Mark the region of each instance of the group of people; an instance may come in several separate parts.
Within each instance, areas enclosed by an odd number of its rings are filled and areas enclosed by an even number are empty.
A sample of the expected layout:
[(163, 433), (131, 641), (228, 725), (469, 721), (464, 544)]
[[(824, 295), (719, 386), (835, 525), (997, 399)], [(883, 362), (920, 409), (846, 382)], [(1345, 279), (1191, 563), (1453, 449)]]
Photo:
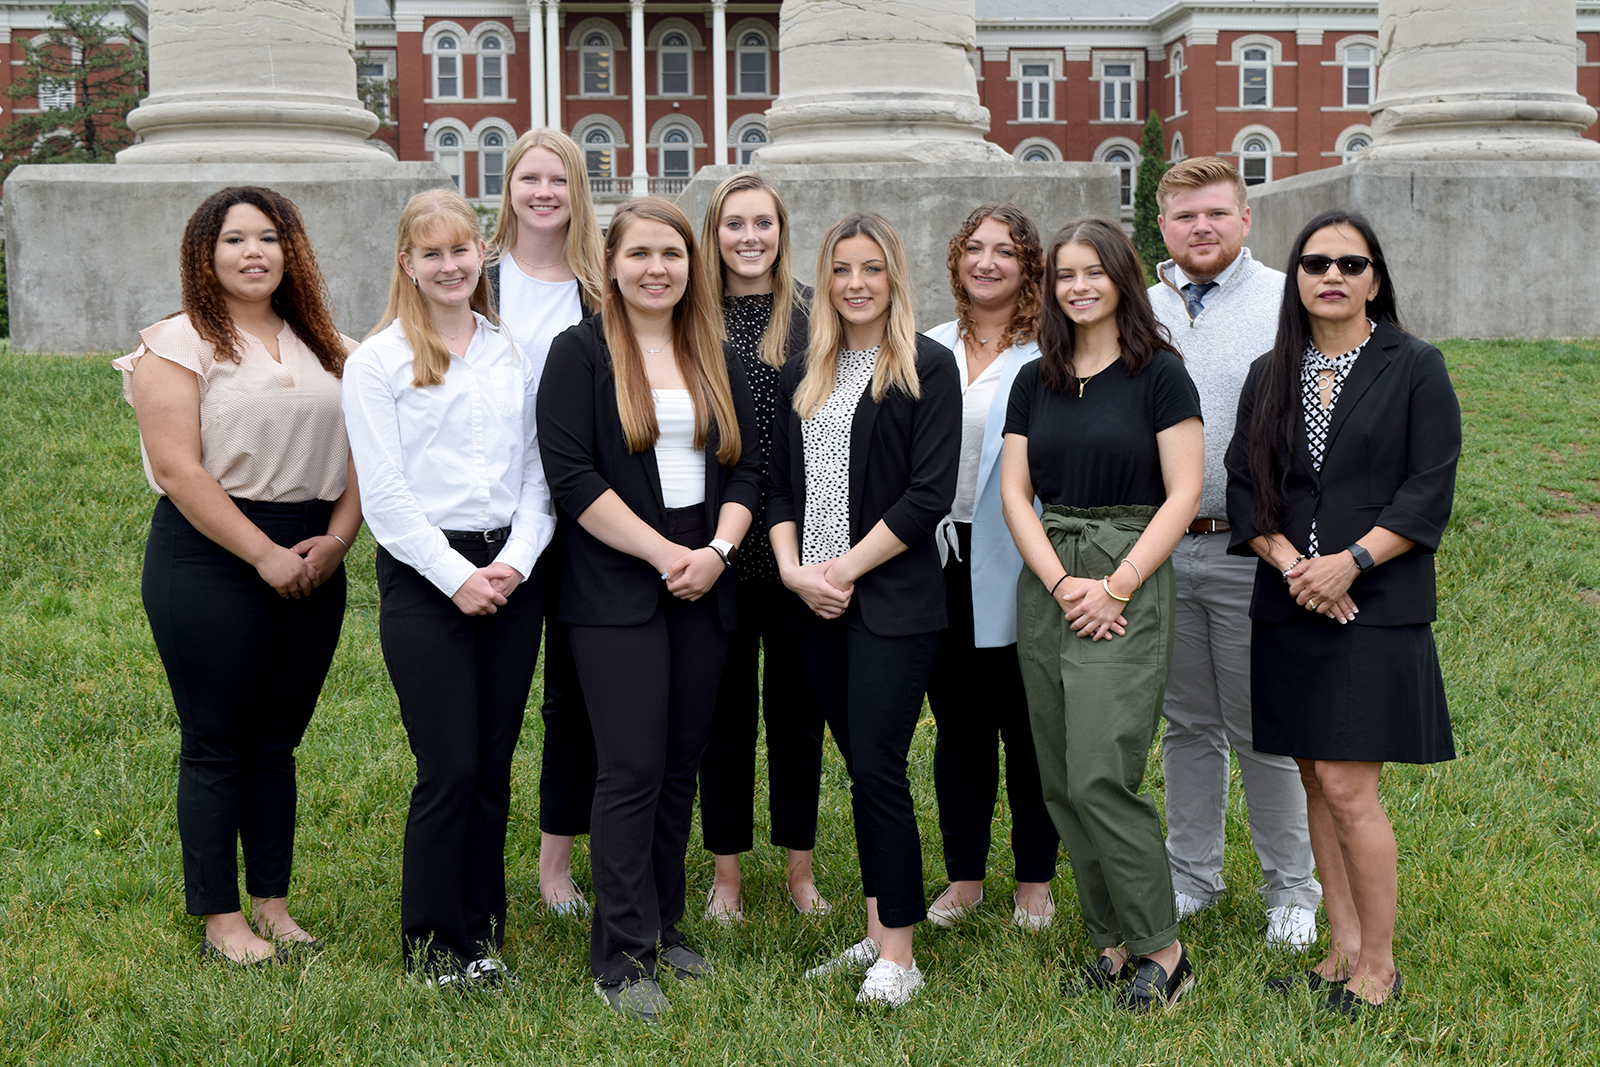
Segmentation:
[[(1244, 182), (1220, 159), (1185, 160), (1161, 181), (1161, 226), (1172, 256), (1147, 291), (1135, 249), (1114, 221), (1078, 218), (1044, 244), (1033, 221), (1011, 204), (981, 205), (955, 231), (946, 262), (957, 319), (917, 333), (906, 248), (881, 215), (853, 212), (822, 235), (812, 287), (796, 278), (781, 192), (754, 171), (720, 184), (699, 229), (669, 200), (627, 201), (600, 233), (578, 147), (557, 129), (532, 129), (509, 151), (499, 221), (486, 242), (473, 207), (452, 190), (419, 193), (402, 211), (384, 321), (360, 345), (338, 333), (300, 212), (271, 189), (235, 186), (208, 197), (188, 223), (182, 246), (183, 311), (144, 330), (139, 350), (119, 360), (156, 503), (141, 591), (182, 727), (177, 808), (188, 910), (205, 918), (205, 955), (250, 965), (321, 947), (287, 912), (295, 816), (295, 748), (308, 725), (341, 632), (347, 553), (364, 519), (376, 541), (380, 642), (417, 768), (404, 839), (400, 936), (408, 969), (433, 987), (488, 988), (503, 983), (509, 775), (543, 641), (540, 895), (557, 914), (589, 914), (595, 991), (615, 1011), (651, 1022), (669, 1007), (657, 976), (702, 979), (714, 969), (685, 939), (686, 858), (697, 791), (704, 846), (715, 858), (706, 917), (742, 920), (740, 854), (752, 848), (758, 718), (765, 722), (771, 841), (787, 850), (787, 894), (801, 916), (830, 912), (813, 872), (825, 727), (846, 762), (865, 905), (866, 935), (805, 974), (863, 973), (858, 1002), (902, 1005), (919, 989), (915, 924), (956, 925), (982, 905), (1003, 742), (1015, 867), (1014, 922), (1035, 931), (1051, 924), (1058, 844), (1065, 843), (1094, 958), (1062, 987), (1069, 997), (1109, 991), (1135, 1013), (1172, 1007), (1196, 980), (1178, 923), (1219, 899), (1230, 749), (1238, 756), (1265, 888), (1268, 943), (1308, 950), (1322, 899), (1331, 934), (1324, 958), (1272, 988), (1321, 990), (1347, 1016), (1373, 1010), (1402, 988), (1392, 951), (1397, 889), (1395, 840), (1378, 795), (1382, 762), (1451, 759), (1449, 722), (1433, 635), (1433, 557), (1451, 509), (1460, 413), (1438, 350), (1402, 332), (1378, 237), (1362, 216), (1336, 211), (1306, 224), (1283, 275), (1250, 259)], [(925, 695), (937, 722), (934, 773), (948, 885), (929, 905), (907, 765)], [(1141, 782), (1163, 713), (1167, 832)], [(592, 904), (572, 876), (574, 839), (589, 834)], [(250, 916), (239, 906), (235, 846), (243, 847)]]

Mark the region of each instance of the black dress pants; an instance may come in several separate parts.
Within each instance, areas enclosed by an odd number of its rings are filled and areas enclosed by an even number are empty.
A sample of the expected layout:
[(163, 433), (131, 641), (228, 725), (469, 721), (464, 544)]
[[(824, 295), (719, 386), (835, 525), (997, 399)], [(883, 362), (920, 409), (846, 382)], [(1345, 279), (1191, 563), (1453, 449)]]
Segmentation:
[[(697, 767), (705, 745), (728, 641), (713, 594), (690, 603), (672, 596), (663, 585), (657, 610), (647, 622), (634, 626), (570, 626), (571, 643), (594, 730), (598, 766), (590, 844), (595, 909), (591, 931), (591, 972), (607, 984), (655, 975), (657, 947), (667, 948), (684, 940), (676, 925), (684, 913), (686, 852), (691, 826)], [(692, 547), (708, 543), (700, 507), (667, 510), (669, 539)]]
[(720, 856), (750, 851), (753, 844), (753, 804), (759, 707), (766, 731), (772, 845), (789, 849), (811, 850), (815, 844), (821, 772), (824, 720), (800, 662), (796, 612), (804, 606), (781, 582), (740, 581), (738, 631), (732, 635), (720, 682), (708, 742), (699, 767), (703, 847)]
[(947, 876), (952, 881), (984, 879), (999, 778), (999, 742), (1004, 741), (1007, 791), (1011, 812), (1015, 878), (1021, 882), (1050, 882), (1055, 874), (1059, 838), (1045, 807), (1027, 704), (1015, 643), (1002, 647), (975, 648), (971, 574), (971, 524), (956, 523), (960, 560), (951, 555), (945, 569), (949, 626), (941, 635), (927, 697), (938, 727), (934, 758), (934, 777)]
[[(187, 911), (195, 916), (239, 911), (236, 847), (243, 848), (247, 891), (257, 897), (285, 897), (290, 883), (296, 812), (296, 749), (309, 722), (338, 642), (345, 607), (346, 579), (343, 566), (306, 597), (285, 599), (259, 577), (255, 568), (200, 533), (165, 496), (155, 506), (144, 562), (142, 598), (169, 681), (182, 733), (176, 811), (181, 841)], [(273, 542), (286, 547), (327, 532), (332, 502), (270, 503), (236, 500), (238, 506)]]
[[(542, 581), (537, 569), (493, 615), (467, 616), (440, 589), (379, 546), (377, 554), (381, 645), (418, 770), (406, 824), (401, 891), (402, 942), (408, 968), (456, 972), (468, 961), (497, 953), (503, 942), (507, 904), (503, 854), (510, 801), (510, 772), (534, 670), (542, 622)], [(454, 539), (450, 545), (478, 568), (491, 563), (501, 546)]]
[(564, 537), (559, 531), (539, 559), (543, 574), (545, 624), (542, 717), (543, 733), (539, 789), (540, 829), (548, 835), (575, 836), (588, 834), (596, 773), (594, 737), (570, 645), (569, 626), (557, 620), (563, 569)]
[(910, 926), (926, 917), (920, 841), (907, 771), (909, 750), (938, 645), (939, 632), (893, 637), (872, 634), (853, 604), (840, 619), (824, 620), (812, 614), (803, 622), (801, 653), (814, 692), (846, 762), (852, 781), (852, 808), (865, 897), (877, 898), (880, 921), (889, 929)]

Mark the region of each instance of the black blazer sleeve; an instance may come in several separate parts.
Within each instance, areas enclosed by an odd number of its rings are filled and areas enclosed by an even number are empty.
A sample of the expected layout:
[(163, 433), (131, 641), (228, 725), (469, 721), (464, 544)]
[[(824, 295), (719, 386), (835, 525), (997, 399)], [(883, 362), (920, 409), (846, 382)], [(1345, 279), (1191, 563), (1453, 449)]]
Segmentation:
[[(721, 472), (713, 471), (712, 466), (721, 466), (715, 462), (716, 434), (714, 428), (708, 443), (708, 500), (712, 496), (714, 478), (721, 478), (719, 504), (736, 503), (743, 505), (754, 515), (759, 514), (764, 490), (760, 444), (753, 398), (743, 366), (730, 345), (724, 343), (724, 356), (741, 441), (741, 455), (732, 469), (723, 468)], [(754, 528), (746, 537), (758, 535)], [(709, 528), (715, 531), (714, 517)]]
[(780, 374), (778, 390), (778, 410), (774, 418), (772, 430), (772, 452), (767, 465), (766, 519), (768, 528), (786, 522), (798, 522), (803, 514), (803, 495), (797, 495), (797, 490), (803, 491), (803, 452), (799, 417), (793, 407), (793, 397), (804, 374), (805, 358), (803, 351), (789, 358)]

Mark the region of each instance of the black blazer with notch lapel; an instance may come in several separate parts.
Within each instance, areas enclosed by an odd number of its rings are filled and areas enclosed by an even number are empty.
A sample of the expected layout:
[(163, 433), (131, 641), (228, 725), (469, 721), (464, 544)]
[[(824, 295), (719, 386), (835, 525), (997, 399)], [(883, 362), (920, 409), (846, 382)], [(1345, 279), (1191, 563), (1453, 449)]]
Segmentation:
[[(947, 624), (943, 573), (933, 533), (953, 503), (960, 455), (961, 391), (951, 351), (919, 334), (916, 338), (916, 365), (922, 396), (916, 400), (894, 388), (878, 403), (872, 399), (870, 385), (858, 402), (852, 424), (849, 466), (850, 543), (855, 544), (881, 520), (908, 549), (860, 577), (853, 598), (869, 631), (880, 636), (903, 636), (942, 630)], [(780, 381), (781, 412), (774, 422), (773, 453), (768, 468), (767, 522), (769, 526), (792, 520), (803, 539), (806, 479), (801, 421), (791, 402), (806, 369), (803, 354), (786, 362)]]
[[(552, 344), (537, 396), (538, 432), (542, 458), (566, 544), (558, 619), (568, 624), (627, 626), (644, 624), (655, 612), (663, 583), (650, 563), (607, 546), (575, 520), (607, 490), (613, 490), (637, 516), (659, 532), (665, 529), (663, 497), (654, 449), (630, 454), (618, 412), (615, 380), (599, 314), (593, 316), (559, 334)], [(741, 438), (741, 457), (732, 469), (715, 458), (719, 439), (714, 424), (706, 442), (706, 490), (704, 507), (707, 530), (715, 532), (721, 504), (738, 502), (756, 514), (761, 496), (759, 453), (753, 404), (743, 368), (729, 346), (723, 346)], [(731, 633), (737, 626), (737, 584), (731, 567), (714, 585), (722, 629)]]
[[(1349, 594), (1359, 609), (1353, 622), (1370, 626), (1429, 623), (1437, 616), (1434, 558), (1452, 509), (1456, 467), (1462, 440), (1459, 404), (1439, 349), (1381, 321), (1344, 382), (1332, 416), (1320, 473), (1312, 468), (1297, 380), (1289, 414), (1295, 430), (1285, 489), (1286, 512), (1282, 532), (1299, 552), (1308, 546), (1312, 517), (1317, 521), (1319, 547), (1324, 556), (1340, 552), (1378, 525), (1413, 541), (1416, 547), (1355, 579)], [(1270, 353), (1254, 361), (1240, 396), (1235, 433), (1226, 455), (1228, 516), (1231, 526), (1230, 553), (1253, 556), (1249, 541), (1260, 534), (1252, 522), (1254, 494), (1248, 463), (1248, 435), (1257, 392)], [(1251, 608), (1254, 621), (1287, 623), (1300, 611), (1277, 570), (1263, 560), (1258, 567)]]

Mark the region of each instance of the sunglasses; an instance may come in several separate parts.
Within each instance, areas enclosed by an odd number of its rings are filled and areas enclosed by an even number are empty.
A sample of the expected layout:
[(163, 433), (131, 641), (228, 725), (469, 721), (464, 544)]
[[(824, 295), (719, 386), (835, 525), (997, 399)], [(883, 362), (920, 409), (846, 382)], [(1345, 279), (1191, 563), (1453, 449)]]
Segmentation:
[(1307, 254), (1300, 257), (1298, 262), (1301, 269), (1310, 276), (1321, 276), (1326, 274), (1330, 266), (1337, 265), (1341, 275), (1347, 278), (1357, 277), (1363, 274), (1372, 262), (1368, 257), (1357, 255), (1348, 255), (1337, 257), (1330, 257), (1325, 255)]

